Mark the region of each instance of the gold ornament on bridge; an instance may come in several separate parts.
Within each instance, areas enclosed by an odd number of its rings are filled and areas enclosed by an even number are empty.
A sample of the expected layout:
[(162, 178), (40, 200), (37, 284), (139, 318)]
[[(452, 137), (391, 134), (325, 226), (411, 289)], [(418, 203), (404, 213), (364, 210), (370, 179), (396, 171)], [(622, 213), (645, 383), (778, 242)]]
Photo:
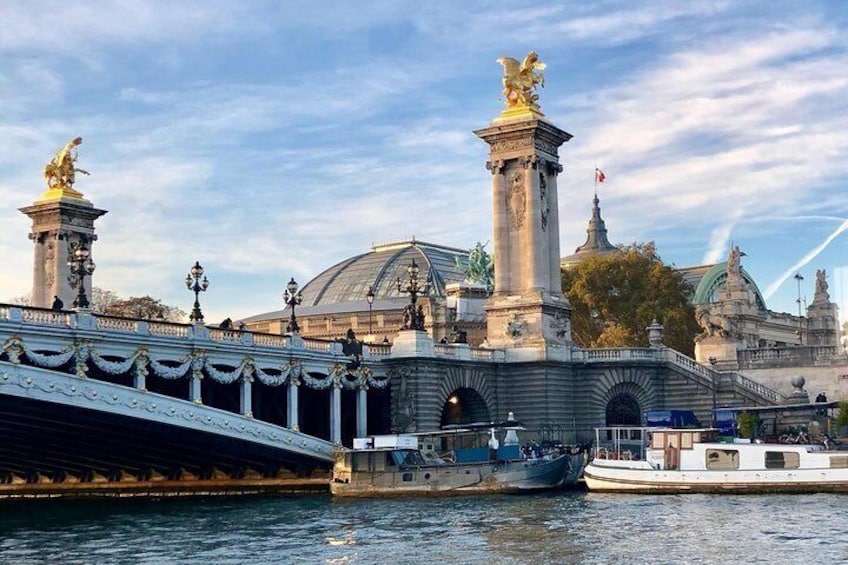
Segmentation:
[(64, 196), (75, 198), (82, 198), (83, 194), (73, 189), (76, 172), (89, 175), (87, 171), (74, 167), (78, 157), (76, 149), (82, 142), (82, 137), (76, 137), (65, 145), (44, 168), (44, 176), (47, 182), (48, 190), (41, 199), (56, 198)]
[(544, 76), (542, 72), (546, 65), (540, 61), (536, 52), (532, 50), (520, 64), (518, 60), (508, 57), (503, 57), (496, 60), (502, 65), (504, 70), (503, 81), (504, 88), (503, 93), (505, 97), (507, 109), (501, 115), (505, 117), (527, 113), (542, 114), (537, 103), (539, 97), (533, 90), (538, 86), (544, 87)]

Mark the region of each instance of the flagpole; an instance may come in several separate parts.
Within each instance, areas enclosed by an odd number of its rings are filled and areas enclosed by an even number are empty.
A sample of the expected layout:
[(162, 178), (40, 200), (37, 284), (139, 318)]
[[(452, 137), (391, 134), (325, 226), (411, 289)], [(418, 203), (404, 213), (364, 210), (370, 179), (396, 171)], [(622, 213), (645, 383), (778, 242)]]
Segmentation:
[(597, 165), (595, 165), (594, 180), (594, 196), (597, 197), (597, 192), (598, 176), (597, 172), (598, 170)]

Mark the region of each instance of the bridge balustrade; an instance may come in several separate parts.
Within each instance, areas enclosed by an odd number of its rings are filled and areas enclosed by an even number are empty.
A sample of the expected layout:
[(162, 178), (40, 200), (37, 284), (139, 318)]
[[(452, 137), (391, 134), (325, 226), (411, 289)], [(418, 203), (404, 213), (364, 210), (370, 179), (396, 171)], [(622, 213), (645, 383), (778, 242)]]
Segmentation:
[[(206, 327), (202, 325), (131, 319), (80, 312), (58, 311), (0, 304), (0, 359), (72, 374), (80, 378), (96, 378), (146, 391), (152, 385), (159, 392), (197, 403), (212, 402), (213, 406), (254, 418), (254, 382), (269, 387), (286, 387), (286, 427), (299, 431), (299, 387), (304, 386), (316, 390), (329, 390), (330, 441), (341, 443), (341, 390), (356, 391), (356, 435), (367, 435), (367, 390), (385, 390), (390, 382), (381, 367), (371, 367), (372, 356), (366, 347), (363, 358), (354, 364), (342, 352), (341, 344), (336, 342)], [(237, 409), (225, 398), (237, 387)]]

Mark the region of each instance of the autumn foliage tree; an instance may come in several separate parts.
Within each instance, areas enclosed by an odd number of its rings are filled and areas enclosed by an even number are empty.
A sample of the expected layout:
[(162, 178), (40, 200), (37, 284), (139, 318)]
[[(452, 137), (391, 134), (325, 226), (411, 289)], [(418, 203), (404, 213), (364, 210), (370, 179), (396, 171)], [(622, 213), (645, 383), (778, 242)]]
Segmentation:
[(694, 290), (680, 275), (664, 263), (656, 253), (653, 243), (637, 243), (621, 248), (621, 252), (590, 257), (573, 266), (563, 270), (562, 279), (563, 291), (573, 307), (572, 320), (572, 338), (580, 347), (644, 347), (648, 345), (647, 327), (656, 318), (664, 327), (663, 341), (665, 345), (691, 356), (695, 352), (693, 339), (699, 330), (690, 300)]
[(178, 308), (165, 305), (158, 299), (155, 299), (149, 296), (133, 297), (125, 299), (119, 299), (110, 303), (109, 305), (105, 307), (104, 313), (108, 315), (140, 319), (159, 320), (164, 320), (178, 322), (182, 321), (186, 318), (186, 313)]

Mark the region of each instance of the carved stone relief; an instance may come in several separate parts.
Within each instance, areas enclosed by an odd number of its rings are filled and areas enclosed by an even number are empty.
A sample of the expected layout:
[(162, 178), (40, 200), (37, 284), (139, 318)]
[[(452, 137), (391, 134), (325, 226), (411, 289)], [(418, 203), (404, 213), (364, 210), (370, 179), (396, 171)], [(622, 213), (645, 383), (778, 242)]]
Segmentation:
[(508, 139), (497, 141), (491, 144), (491, 152), (494, 153), (512, 151), (529, 147), (533, 147), (533, 139), (530, 137), (523, 137), (521, 138)]
[(520, 319), (516, 313), (512, 313), (505, 321), (503, 327), (505, 335), (515, 342), (522, 341), (527, 332), (527, 324), (525, 320)]
[(545, 172), (539, 171), (539, 178), (540, 196), (541, 204), (540, 208), (541, 216), (541, 227), (543, 231), (546, 230), (550, 208), (547, 191), (547, 184)]
[(558, 312), (551, 318), (550, 325), (554, 339), (560, 343), (564, 343), (569, 340), (571, 331), (570, 326), (570, 318), (568, 314), (564, 312)]
[(510, 180), (507, 204), (509, 208), (513, 228), (517, 230), (523, 226), (524, 222), (526, 207), (526, 199), (524, 183), (524, 172), (517, 170), (510, 175)]
[(490, 171), (492, 175), (497, 175), (501, 173), (505, 163), (503, 160), (495, 160), (493, 161), (487, 161), (486, 168)]
[(55, 281), (55, 271), (54, 267), (55, 263), (55, 258), (56, 244), (53, 238), (51, 238), (47, 241), (45, 250), (43, 271), (45, 276), (46, 287), (52, 289)]

